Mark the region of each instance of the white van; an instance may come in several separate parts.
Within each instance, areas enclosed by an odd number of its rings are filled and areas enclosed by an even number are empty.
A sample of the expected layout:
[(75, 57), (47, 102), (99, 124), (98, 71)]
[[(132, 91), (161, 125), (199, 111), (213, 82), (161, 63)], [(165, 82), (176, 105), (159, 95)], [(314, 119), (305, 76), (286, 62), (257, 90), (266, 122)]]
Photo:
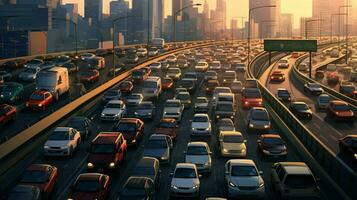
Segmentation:
[(53, 68), (43, 71), (42, 71), (37, 74), (36, 81), (36, 90), (46, 90), (52, 93), (52, 94), (57, 101), (61, 95), (67, 92), (69, 92), (70, 85), (68, 69), (63, 67), (53, 67)]
[(162, 89), (161, 78), (156, 76), (149, 76), (144, 82), (142, 91), (145, 99), (155, 98), (157, 99), (161, 93)]

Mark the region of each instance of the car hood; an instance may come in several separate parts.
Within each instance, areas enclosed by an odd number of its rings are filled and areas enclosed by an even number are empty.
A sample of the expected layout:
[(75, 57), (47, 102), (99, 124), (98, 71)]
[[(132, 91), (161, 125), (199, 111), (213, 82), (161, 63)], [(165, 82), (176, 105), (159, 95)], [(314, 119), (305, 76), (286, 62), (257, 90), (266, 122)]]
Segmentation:
[(199, 164), (203, 164), (207, 163), (211, 160), (209, 156), (207, 155), (186, 155), (185, 158), (185, 162), (188, 163)]
[(199, 180), (195, 178), (173, 178), (171, 182), (171, 185), (174, 185), (178, 187), (187, 187), (192, 188), (196, 185), (199, 184)]
[(208, 107), (208, 103), (195, 103), (195, 107)]
[(144, 114), (151, 113), (154, 111), (151, 109), (144, 109), (140, 110), (135, 111), (139, 114)]
[(104, 114), (118, 114), (122, 112), (122, 110), (120, 109), (106, 108), (101, 112)]
[(239, 150), (246, 149), (246, 147), (245, 143), (230, 143), (222, 142), (221, 145), (223, 149), (230, 150)]
[(45, 145), (52, 147), (62, 147), (67, 145), (68, 143), (69, 145), (69, 141), (59, 141), (53, 140), (49, 140), (47, 141), (46, 141)]
[(281, 152), (285, 150), (286, 150), (286, 149), (285, 145), (265, 145), (267, 144), (263, 145), (263, 149), (268, 151), (270, 152), (274, 152), (272, 153), (277, 152)]
[(249, 186), (254, 187), (254, 186), (258, 187), (260, 182), (262, 182), (258, 179), (260, 179), (259, 176), (251, 176), (243, 177), (245, 176), (240, 176), (238, 177), (232, 177), (231, 176), (230, 181), (233, 183), (237, 186)]
[(105, 165), (109, 164), (109, 163), (114, 161), (113, 155), (111, 154), (94, 154), (90, 153), (88, 157), (88, 162), (90, 162), (94, 164), (95, 167), (95, 164), (107, 164)]
[(143, 156), (155, 157), (156, 158), (164, 157), (168, 156), (169, 150), (167, 149), (161, 148), (163, 149), (153, 149), (145, 148), (143, 152)]
[(193, 122), (191, 125), (192, 128), (200, 128), (201, 129), (205, 128), (209, 128), (210, 124), (207, 122)]

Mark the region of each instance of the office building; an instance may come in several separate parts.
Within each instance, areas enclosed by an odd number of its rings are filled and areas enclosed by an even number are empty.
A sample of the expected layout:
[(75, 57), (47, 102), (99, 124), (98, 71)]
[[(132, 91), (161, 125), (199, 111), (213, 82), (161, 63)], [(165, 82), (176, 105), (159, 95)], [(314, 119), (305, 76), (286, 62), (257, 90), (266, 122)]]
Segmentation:
[(293, 24), (294, 19), (293, 18), (293, 14), (287, 13), (282, 13), (280, 17), (280, 25), (279, 27), (280, 37), (285, 38), (291, 38), (292, 36), (292, 31), (294, 23)]
[(85, 14), (84, 12), (85, 17), (88, 21), (90, 25), (94, 25), (99, 24), (100, 20), (101, 22), (103, 18), (103, 0), (84, 0), (84, 6)]
[(110, 4), (110, 16), (126, 16), (129, 10), (129, 2), (128, 2), (124, 0), (117, 0), (115, 1), (111, 1)]

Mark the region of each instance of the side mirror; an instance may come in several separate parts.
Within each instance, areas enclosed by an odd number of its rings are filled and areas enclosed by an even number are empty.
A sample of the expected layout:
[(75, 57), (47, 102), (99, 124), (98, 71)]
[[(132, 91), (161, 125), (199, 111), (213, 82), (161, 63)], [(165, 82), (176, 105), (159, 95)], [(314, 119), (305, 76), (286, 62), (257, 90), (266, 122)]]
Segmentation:
[(174, 173), (172, 172), (170, 172), (169, 176), (172, 177), (173, 177)]
[[(243, 140), (244, 143), (247, 143), (247, 140)], [(260, 143), (260, 140), (259, 141)]]
[(198, 178), (202, 178), (202, 174), (200, 174), (199, 173)]

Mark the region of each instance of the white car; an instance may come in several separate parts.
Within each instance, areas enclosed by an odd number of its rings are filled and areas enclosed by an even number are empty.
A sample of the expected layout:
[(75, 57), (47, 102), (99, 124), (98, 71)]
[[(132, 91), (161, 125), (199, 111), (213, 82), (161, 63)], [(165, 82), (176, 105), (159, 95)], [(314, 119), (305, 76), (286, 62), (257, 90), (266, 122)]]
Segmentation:
[(145, 57), (147, 54), (147, 49), (145, 48), (139, 48), (136, 53), (137, 55), (137, 56), (141, 57)]
[(325, 109), (327, 108), (330, 101), (331, 101), (331, 97), (329, 95), (325, 94), (322, 94), (318, 96), (317, 101), (317, 105), (319, 109)]
[(247, 154), (246, 139), (245, 141), (241, 132), (235, 131), (220, 131), (219, 136), (219, 144), (221, 155), (225, 157), (238, 157), (245, 158)]
[(195, 164), (189, 163), (177, 163), (174, 172), (169, 175), (172, 176), (172, 177), (170, 189), (170, 197), (190, 197), (199, 198), (200, 194), (200, 182), (199, 178), (202, 176), (198, 175), (197, 169)]
[(214, 61), (210, 63), (209, 66), (209, 70), (212, 70), (217, 71), (221, 70), (221, 62), (219, 61)]
[(155, 47), (151, 47), (150, 49), (149, 47), (148, 55), (151, 56), (155, 56), (159, 54), (159, 49)]
[(123, 101), (121, 100), (110, 100), (106, 105), (101, 113), (101, 120), (106, 121), (115, 121), (120, 119), (123, 117), (124, 117), (126, 111), (126, 107)]
[(224, 167), (224, 175), (225, 183), (227, 186), (227, 194), (228, 198), (241, 198), (248, 197), (256, 199), (264, 199), (265, 195), (265, 185), (264, 181), (262, 177), (263, 172), (258, 170), (253, 160), (247, 159), (232, 159), (227, 161)]
[(148, 66), (150, 67), (149, 68), (154, 71), (158, 71), (161, 70), (161, 63), (159, 62), (154, 62)]
[(268, 112), (265, 108), (261, 107), (254, 107), (250, 109), (248, 113), (248, 126), (247, 131), (250, 132), (254, 130), (255, 131), (267, 131), (270, 129), (271, 125), (270, 118)]
[(191, 121), (191, 136), (211, 136), (212, 129), (211, 125), (211, 121), (208, 115), (209, 114), (200, 113), (198, 113), (194, 115), (192, 120)]
[(212, 102), (213, 106), (215, 106), (217, 102), (218, 95), (221, 93), (232, 93), (231, 89), (228, 87), (216, 87), (213, 92), (212, 98)]
[(225, 118), (221, 118), (223, 119), (219, 119), (217, 123), (218, 130), (218, 134), (222, 131), (235, 131), (235, 126), (232, 120), (233, 119)]
[(144, 98), (142, 94), (138, 93), (134, 93), (130, 94), (126, 99), (126, 102), (128, 106), (136, 106), (140, 104), (143, 100)]
[(166, 73), (166, 77), (172, 78), (173, 80), (177, 80), (181, 79), (182, 73), (181, 74), (181, 69), (177, 68), (168, 68), (167, 72)]
[(175, 121), (181, 121), (183, 110), (184, 112), (184, 106), (181, 102), (180, 100), (176, 99), (167, 99), (164, 108), (163, 118), (173, 118), (177, 120)]
[(199, 62), (195, 65), (195, 71), (199, 72), (203, 72), (207, 71), (208, 67), (208, 63), (206, 62), (201, 62), (203, 61)]
[(45, 142), (43, 151), (45, 156), (72, 156), (74, 152), (75, 151), (79, 149), (81, 141), (81, 137), (80, 132), (75, 129), (68, 127), (57, 127), (49, 136), (48, 140)]
[(169, 63), (176, 63), (177, 59), (178, 58), (174, 55), (168, 55), (170, 56), (166, 57), (166, 61)]
[(288, 68), (289, 67), (289, 63), (287, 59), (282, 59), (280, 60), (279, 60), (277, 64), (278, 66), (278, 68)]
[(207, 70), (204, 76), (204, 80), (206, 81), (211, 80), (218, 80), (218, 75), (216, 71), (210, 70), (208, 72)]
[(195, 112), (203, 112), (207, 113), (209, 109), (209, 102), (207, 98), (205, 97), (197, 97), (196, 102), (195, 100), (194, 108)]
[(307, 93), (318, 96), (319, 95), (323, 93), (324, 93), (324, 91), (322, 87), (319, 84), (315, 83), (308, 83), (304, 84), (304, 91)]
[(211, 155), (212, 153), (207, 143), (205, 142), (190, 142), (187, 144), (187, 148), (185, 152), (185, 162), (188, 163), (192, 163), (196, 165), (198, 172), (203, 173), (209, 173), (211, 172), (212, 162)]

